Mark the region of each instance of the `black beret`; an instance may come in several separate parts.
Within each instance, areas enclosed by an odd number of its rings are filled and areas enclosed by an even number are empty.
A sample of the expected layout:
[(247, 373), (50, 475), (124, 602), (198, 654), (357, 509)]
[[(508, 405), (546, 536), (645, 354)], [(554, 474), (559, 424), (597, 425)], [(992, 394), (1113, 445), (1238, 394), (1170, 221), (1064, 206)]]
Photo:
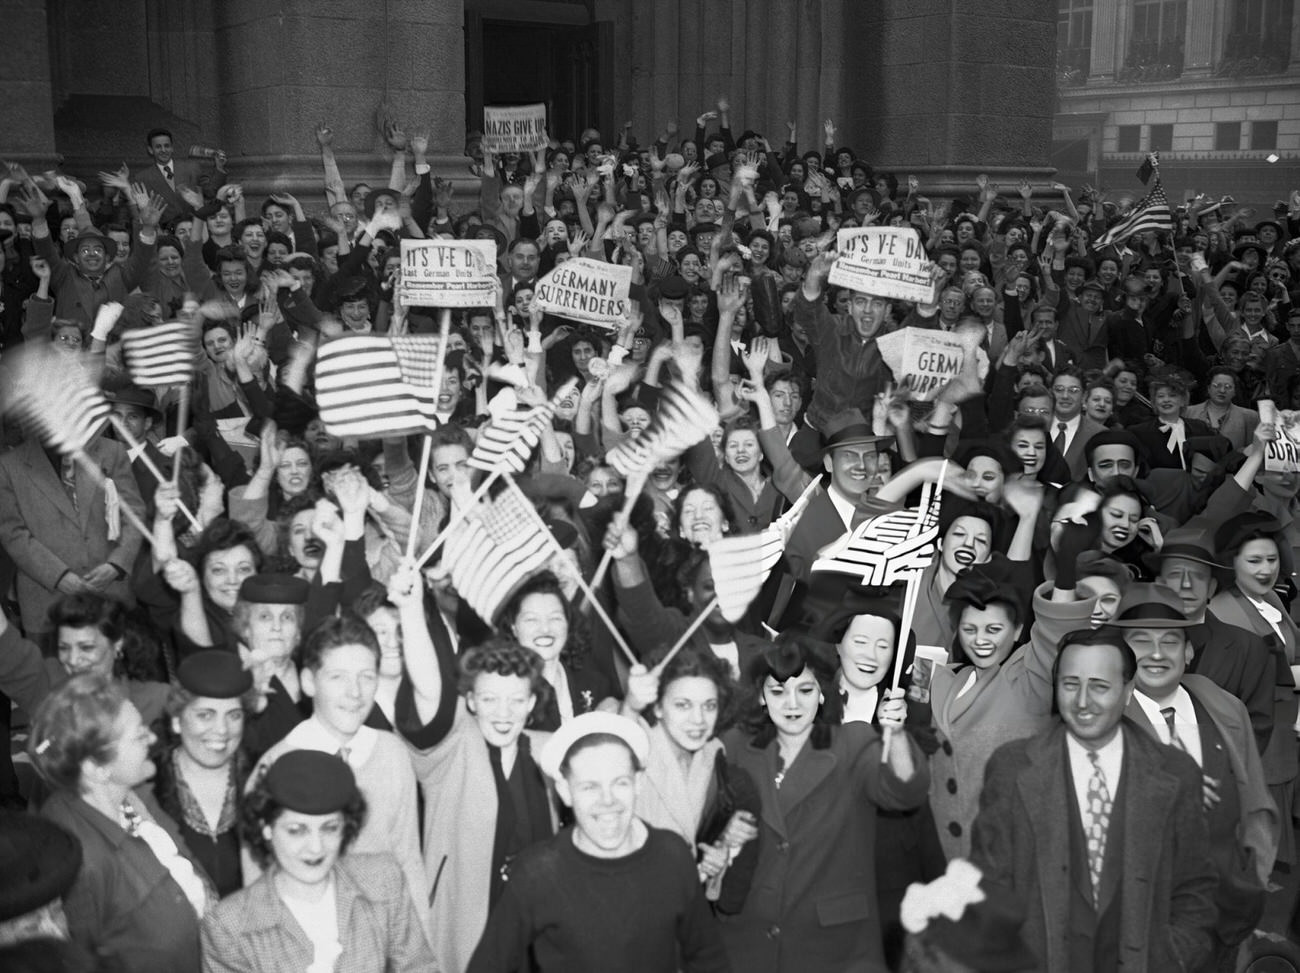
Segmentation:
[(185, 689), (197, 696), (218, 699), (231, 699), (239, 697), (252, 688), (253, 682), (251, 673), (245, 669), (239, 657), (234, 653), (218, 649), (212, 649), (197, 652), (181, 661), (177, 669), (177, 681)]
[(307, 581), (290, 574), (263, 573), (250, 576), (242, 582), (238, 597), (245, 602), (264, 604), (306, 604), (310, 590), (310, 585)]
[(29, 913), (63, 896), (74, 882), (82, 864), (82, 848), (78, 839), (56, 823), (29, 813), (5, 810), (0, 812), (0, 921), (9, 920)]
[(1135, 460), (1145, 459), (1145, 452), (1141, 443), (1137, 436), (1125, 429), (1107, 429), (1091, 436), (1084, 445), (1085, 459), (1089, 463), (1095, 450), (1101, 447), (1118, 445), (1130, 447), (1134, 451)]
[(267, 771), (263, 782), (271, 797), (284, 808), (304, 814), (327, 814), (342, 810), (356, 798), (358, 791), (354, 775), (348, 764), (337, 755), (313, 750), (292, 750), (280, 756)]
[(1232, 517), (1219, 526), (1215, 534), (1215, 547), (1217, 556), (1220, 561), (1226, 561), (1237, 553), (1244, 544), (1253, 539), (1274, 538), (1282, 531), (1282, 525), (1270, 515), (1262, 511), (1250, 510)]
[(675, 300), (685, 299), (689, 290), (689, 286), (683, 278), (677, 275), (668, 276), (659, 286), (659, 296), (664, 299)]

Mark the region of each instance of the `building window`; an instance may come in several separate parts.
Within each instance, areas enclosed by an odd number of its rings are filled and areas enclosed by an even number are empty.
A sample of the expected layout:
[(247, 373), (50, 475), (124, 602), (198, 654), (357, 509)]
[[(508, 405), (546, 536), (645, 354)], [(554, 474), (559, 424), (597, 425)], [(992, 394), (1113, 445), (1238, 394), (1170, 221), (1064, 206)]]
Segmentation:
[(1274, 74), (1285, 72), (1290, 60), (1290, 46), (1295, 0), (1232, 0), (1228, 8), (1228, 33), (1224, 43), (1223, 59), (1214, 72), (1221, 76), (1244, 76)]
[(1221, 122), (1215, 124), (1215, 139), (1214, 146), (1216, 151), (1238, 151), (1241, 147), (1241, 122), (1237, 121)]
[(1277, 148), (1278, 123), (1275, 119), (1268, 121), (1255, 121), (1251, 123), (1250, 136), (1250, 150), (1272, 150)]
[(1167, 152), (1172, 151), (1173, 145), (1173, 132), (1174, 126), (1170, 124), (1154, 124), (1150, 126), (1149, 150)]
[(1126, 63), (1119, 75), (1121, 81), (1134, 82), (1168, 80), (1182, 75), (1187, 6), (1186, 0), (1133, 0), (1132, 15), (1132, 30), (1129, 39)]
[(1093, 0), (1058, 0), (1058, 25), (1057, 70), (1058, 83), (1064, 86), (1079, 86), (1086, 81), (1090, 69), (1093, 14)]
[(1121, 125), (1118, 129), (1118, 136), (1117, 151), (1123, 153), (1132, 153), (1140, 151), (1140, 145), (1141, 125)]

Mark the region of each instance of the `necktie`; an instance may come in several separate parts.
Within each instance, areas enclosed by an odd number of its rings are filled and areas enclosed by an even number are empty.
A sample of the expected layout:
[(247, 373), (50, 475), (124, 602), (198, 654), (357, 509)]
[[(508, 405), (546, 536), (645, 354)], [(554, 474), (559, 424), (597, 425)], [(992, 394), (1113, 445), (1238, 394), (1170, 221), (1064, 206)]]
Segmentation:
[(1161, 714), (1164, 718), (1168, 726), (1170, 735), (1170, 745), (1184, 752), (1188, 752), (1176, 729), (1175, 720), (1176, 713), (1174, 707), (1165, 707), (1160, 710)]
[(1056, 435), (1053, 440), (1053, 444), (1057, 451), (1063, 455), (1066, 450), (1066, 431), (1069, 425), (1065, 422), (1058, 422)]
[(163, 173), (169, 185), (174, 183), (173, 174), (173, 169), (170, 164), (163, 167)]
[(350, 766), (350, 747), (344, 746), (338, 750), (338, 756), (342, 759), (344, 763), (348, 763)]
[(76, 478), (76, 463), (71, 457), (63, 457), (61, 462), (60, 477), (65, 490), (72, 502), (74, 509), (77, 509)]
[(1088, 757), (1092, 765), (1092, 773), (1087, 786), (1086, 800), (1087, 806), (1084, 824), (1094, 905), (1098, 907), (1109, 820), (1112, 808), (1112, 799), (1096, 752), (1088, 751)]

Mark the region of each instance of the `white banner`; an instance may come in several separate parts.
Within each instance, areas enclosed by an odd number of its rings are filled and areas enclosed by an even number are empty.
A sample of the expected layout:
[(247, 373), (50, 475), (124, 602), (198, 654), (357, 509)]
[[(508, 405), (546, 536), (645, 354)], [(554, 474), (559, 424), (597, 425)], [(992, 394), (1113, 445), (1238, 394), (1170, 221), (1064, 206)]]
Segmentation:
[(979, 349), (973, 346), (976, 338), (965, 339), (949, 332), (922, 328), (908, 327), (877, 338), (877, 347), (885, 363), (893, 373), (898, 384), (910, 388), (913, 401), (932, 401), (945, 385), (960, 373), (967, 353), (978, 353)]
[(491, 240), (402, 239), (400, 289), (403, 302), (409, 306), (468, 307), (492, 307), (496, 304), (495, 288), (498, 284), (496, 273), (496, 243)]
[(929, 261), (917, 231), (910, 227), (866, 227), (841, 229), (837, 235), (837, 257), (829, 275), (829, 284), (887, 298), (920, 303), (933, 303), (935, 286), (930, 274)]
[(1300, 472), (1300, 412), (1288, 411), (1277, 411), (1274, 401), (1265, 399), (1258, 402), (1257, 406), (1261, 422), (1274, 424), (1278, 433), (1278, 438), (1267, 445), (1264, 463), (1265, 470), (1271, 472)]
[(494, 154), (535, 151), (548, 145), (546, 130), (547, 122), (546, 105), (538, 104), (510, 107), (484, 107), (484, 135), (482, 145), (484, 152)]
[(545, 311), (573, 321), (615, 330), (622, 324), (628, 309), (632, 267), (583, 258), (566, 260), (537, 281), (533, 304)]

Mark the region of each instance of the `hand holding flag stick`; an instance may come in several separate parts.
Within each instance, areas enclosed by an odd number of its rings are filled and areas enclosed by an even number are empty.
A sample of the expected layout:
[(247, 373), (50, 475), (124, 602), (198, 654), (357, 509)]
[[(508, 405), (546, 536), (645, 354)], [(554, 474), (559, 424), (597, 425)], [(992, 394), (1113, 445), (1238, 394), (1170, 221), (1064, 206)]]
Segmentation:
[[(148, 470), (160, 484), (168, 481), (122, 420), (114, 413), (110, 412), (108, 417), (115, 430), (125, 443), (130, 451), (138, 451), (138, 457)], [(183, 503), (178, 500), (179, 509), (187, 518), (194, 530), (201, 531), (203, 527), (194, 514)], [(172, 459), (179, 467), (179, 453)]]

